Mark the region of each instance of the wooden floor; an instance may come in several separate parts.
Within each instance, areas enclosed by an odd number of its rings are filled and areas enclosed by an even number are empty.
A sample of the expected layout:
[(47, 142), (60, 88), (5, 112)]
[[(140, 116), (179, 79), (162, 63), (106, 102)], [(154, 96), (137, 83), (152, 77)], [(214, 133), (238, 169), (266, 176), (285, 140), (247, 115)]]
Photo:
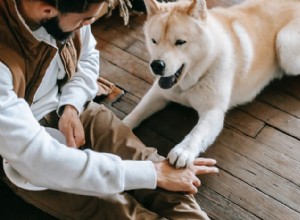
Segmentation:
[[(202, 156), (216, 158), (220, 172), (218, 175), (201, 176), (202, 184), (196, 197), (199, 203), (212, 219), (225, 220), (241, 219), (300, 220), (300, 77), (294, 77), (275, 82), (265, 89), (259, 97), (250, 104), (236, 108), (229, 112), (225, 121), (225, 127), (215, 144)], [(93, 31), (98, 42), (98, 47), (101, 52), (101, 62), (102, 76), (110, 80), (126, 92), (117, 102), (107, 105), (118, 117), (122, 118), (131, 111), (150, 87), (153, 79), (148, 69), (148, 55), (145, 48), (142, 26), (146, 16), (131, 17), (130, 27), (123, 26), (122, 21), (118, 15), (108, 19), (102, 18), (93, 25)], [(176, 104), (172, 104), (145, 121), (135, 132), (148, 146), (154, 146), (158, 148), (160, 153), (164, 155), (189, 132), (198, 119), (194, 110)], [(50, 219), (31, 207), (25, 207), (22, 219)], [(1, 186), (1, 197), (3, 202), (3, 196), (11, 197), (12, 195)], [(17, 219), (8, 214), (4, 215), (0, 213), (0, 219)], [(228, 4), (228, 1), (207, 1), (211, 6), (218, 2), (224, 5)], [(25, 206), (22, 202), (18, 201), (16, 208)]]

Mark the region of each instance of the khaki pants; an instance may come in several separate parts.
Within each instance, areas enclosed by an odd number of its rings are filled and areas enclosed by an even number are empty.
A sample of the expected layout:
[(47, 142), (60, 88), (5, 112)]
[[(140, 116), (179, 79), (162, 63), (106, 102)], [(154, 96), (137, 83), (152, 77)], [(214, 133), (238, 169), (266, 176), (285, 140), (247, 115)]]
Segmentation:
[[(104, 220), (119, 220), (132, 219), (136, 220), (169, 219), (182, 219), (186, 220), (191, 219), (208, 219), (206, 213), (201, 210), (193, 196), (179, 193), (169, 192), (161, 189), (151, 190), (139, 190), (127, 191), (110, 197), (102, 198), (72, 194), (50, 190), (40, 191), (28, 191), (17, 187), (11, 183), (5, 177), (5, 181), (15, 193), (29, 203), (54, 216), (59, 219), (70, 219), (91, 220), (95, 219)], [(156, 153), (156, 149), (152, 148), (148, 148), (133, 134), (131, 130), (124, 125), (111, 111), (107, 110), (104, 106), (91, 102), (84, 111), (81, 116), (81, 120), (84, 126), (86, 137), (86, 145), (97, 151), (111, 153), (118, 155), (124, 159), (161, 161), (163, 158)], [(53, 116), (42, 120), (42, 125), (54, 127), (57, 126), (57, 117)]]

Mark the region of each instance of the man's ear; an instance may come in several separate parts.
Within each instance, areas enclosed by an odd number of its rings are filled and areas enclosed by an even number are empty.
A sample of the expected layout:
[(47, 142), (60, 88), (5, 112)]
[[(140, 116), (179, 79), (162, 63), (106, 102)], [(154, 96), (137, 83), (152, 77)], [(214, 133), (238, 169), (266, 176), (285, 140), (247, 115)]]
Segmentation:
[(147, 16), (150, 16), (155, 14), (159, 11), (158, 2), (157, 4), (156, 0), (144, 0), (144, 1), (146, 8), (147, 12)]
[(58, 11), (55, 7), (51, 5), (46, 2), (42, 1), (38, 2), (41, 4), (39, 5), (41, 16), (45, 19), (47, 19), (55, 17), (58, 15)]

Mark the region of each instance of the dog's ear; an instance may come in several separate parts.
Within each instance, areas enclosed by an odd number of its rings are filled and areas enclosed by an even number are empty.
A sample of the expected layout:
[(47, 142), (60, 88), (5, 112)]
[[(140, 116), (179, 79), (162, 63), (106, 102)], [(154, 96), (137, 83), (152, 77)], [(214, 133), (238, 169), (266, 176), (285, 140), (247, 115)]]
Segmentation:
[(144, 0), (144, 1), (146, 8), (147, 12), (147, 16), (150, 16), (157, 13), (159, 10), (158, 4), (157, 4), (156, 0)]
[(198, 19), (200, 18), (204, 21), (206, 19), (207, 15), (207, 8), (206, 1), (204, 0), (192, 0), (192, 1), (189, 7), (188, 12), (189, 15), (194, 17)]

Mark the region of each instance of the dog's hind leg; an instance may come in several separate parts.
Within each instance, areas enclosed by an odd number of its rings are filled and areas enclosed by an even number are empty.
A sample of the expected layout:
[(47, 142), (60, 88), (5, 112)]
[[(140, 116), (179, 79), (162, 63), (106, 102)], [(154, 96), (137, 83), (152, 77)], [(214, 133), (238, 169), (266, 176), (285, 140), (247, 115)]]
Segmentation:
[(281, 29), (277, 35), (276, 42), (277, 55), (280, 67), (284, 70), (286, 74), (291, 75), (299, 75), (300, 73), (300, 19), (294, 19)]

